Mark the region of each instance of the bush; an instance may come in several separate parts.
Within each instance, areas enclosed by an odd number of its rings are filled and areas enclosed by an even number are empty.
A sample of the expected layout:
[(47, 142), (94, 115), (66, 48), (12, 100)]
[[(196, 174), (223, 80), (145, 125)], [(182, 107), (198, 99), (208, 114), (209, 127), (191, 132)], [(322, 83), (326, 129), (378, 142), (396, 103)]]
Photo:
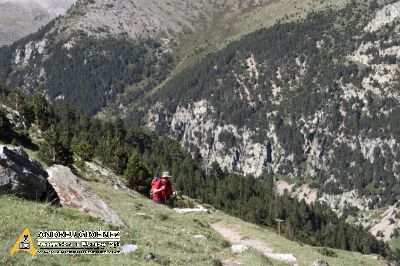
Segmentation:
[(318, 252), (323, 255), (325, 256), (332, 257), (337, 257), (337, 253), (332, 250), (325, 247), (323, 248), (318, 249)]
[(75, 139), (73, 142), (72, 147), (74, 152), (84, 161), (90, 161), (93, 159), (94, 151), (92, 146), (88, 143), (84, 141)]
[(5, 139), (6, 141), (10, 138), (12, 131), (11, 123), (10, 122), (6, 116), (6, 114), (1, 108), (0, 110), (0, 139), (4, 141)]

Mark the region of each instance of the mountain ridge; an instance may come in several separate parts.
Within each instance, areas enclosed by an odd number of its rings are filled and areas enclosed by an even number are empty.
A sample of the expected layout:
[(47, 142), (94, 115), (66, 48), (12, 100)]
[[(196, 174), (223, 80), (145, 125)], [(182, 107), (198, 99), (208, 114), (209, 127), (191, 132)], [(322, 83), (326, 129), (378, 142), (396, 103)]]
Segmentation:
[(59, 0), (55, 1), (43, 0), (20, 0), (16, 1), (4, 0), (0, 0), (0, 46), (4, 45), (8, 45), (15, 41), (24, 37), (31, 33), (33, 33), (56, 17), (65, 13), (71, 5), (77, 1), (75, 0)]
[[(19, 87), (27, 94), (39, 90), (50, 100), (59, 104), (66, 102), (82, 108), (92, 115), (97, 114), (107, 120), (113, 115), (125, 118), (129, 124), (144, 125), (160, 134), (174, 137), (193, 155), (199, 154), (208, 160), (207, 170), (214, 161), (230, 171), (293, 182), (314, 191), (332, 207), (338, 206), (337, 213), (357, 223), (366, 224), (369, 219), (386, 208), (393, 208), (392, 216), (396, 218), (398, 207), (399, 129), (398, 125), (399, 109), (395, 106), (399, 99), (397, 74), (399, 46), (397, 4), (392, 1), (353, 1), (349, 4), (308, 14), (307, 5), (291, 9), (294, 18), (284, 18), (284, 13), (270, 17), (265, 14), (273, 4), (267, 1), (259, 7), (252, 7), (253, 15), (272, 27), (264, 28), (259, 20), (252, 20), (250, 24), (220, 38), (216, 37), (207, 45), (209, 32), (224, 32), (221, 24), (207, 24), (214, 13), (202, 5), (193, 11), (200, 18), (198, 28), (192, 26), (189, 13), (173, 19), (170, 25), (177, 30), (163, 33), (163, 19), (149, 25), (149, 18), (130, 32), (126, 31), (113, 11), (120, 12), (129, 17), (134, 9), (120, 10), (125, 1), (115, 5), (101, 1), (92, 3), (81, 1), (70, 10), (66, 16), (55, 21), (40, 33), (1, 50), (0, 62), (6, 62), (0, 74), (12, 87)], [(237, 25), (247, 20), (251, 13), (238, 9), (232, 13), (228, 10), (226, 15), (238, 19)], [(111, 28), (106, 26), (103, 20), (95, 27), (99, 19), (86, 23), (85, 17), (103, 19), (104, 11), (114, 18)], [(395, 230), (376, 230), (374, 235), (386, 240), (395, 235)], [(136, 40), (136, 32), (145, 35), (145, 40)], [(345, 203), (337, 199), (342, 195), (350, 201)], [(179, 33), (186, 31), (186, 35), (178, 39)], [(196, 40), (196, 32), (205, 38)], [(87, 8), (98, 5), (98, 11)], [(181, 18), (187, 18), (178, 26)], [(293, 6), (302, 4), (297, 0)], [(328, 6), (332, 1), (323, 1)], [(241, 37), (240, 33), (250, 33)]]

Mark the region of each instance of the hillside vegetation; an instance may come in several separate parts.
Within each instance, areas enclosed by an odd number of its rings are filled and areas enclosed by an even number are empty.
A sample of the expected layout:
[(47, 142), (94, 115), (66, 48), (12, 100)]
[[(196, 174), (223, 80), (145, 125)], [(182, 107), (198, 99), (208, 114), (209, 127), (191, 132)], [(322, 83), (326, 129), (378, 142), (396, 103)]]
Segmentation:
[[(166, 169), (170, 170), (174, 177), (175, 188), (192, 197), (250, 222), (266, 226), (276, 226), (276, 218), (285, 219), (285, 226), (282, 230), (284, 235), (289, 239), (317, 246), (325, 246), (366, 253), (378, 253), (384, 256), (396, 256), (384, 242), (378, 241), (362, 227), (347, 224), (344, 219), (337, 217), (327, 205), (316, 203), (310, 206), (287, 196), (276, 197), (273, 192), (273, 178), (269, 176), (259, 179), (250, 176), (245, 177), (223, 171), (216, 162), (211, 169), (203, 169), (206, 164), (198, 153), (193, 156), (182, 149), (178, 142), (166, 137), (159, 137), (135, 127), (126, 127), (121, 120), (106, 122), (91, 118), (68, 107), (54, 108), (38, 92), (31, 99), (24, 99), (17, 91), (5, 97), (7, 104), (15, 108), (24, 115), (26, 128), (30, 131), (14, 130), (4, 110), (0, 114), (1, 140), (27, 146), (35, 153), (31, 155), (49, 166), (54, 164), (71, 165), (75, 164), (78, 169), (86, 170), (85, 161), (97, 160), (117, 174), (123, 175), (130, 187), (146, 195), (149, 190), (152, 176)], [(3, 88), (3, 93), (7, 95), (7, 90)], [(38, 135), (37, 128), (43, 132)]]
[(91, 115), (104, 111), (106, 116), (117, 113), (123, 117), (124, 107), (157, 88), (167, 80), (211, 51), (222, 48), (232, 40), (262, 27), (270, 26), (279, 19), (292, 20), (303, 16), (311, 10), (324, 8), (330, 5), (339, 6), (343, 1), (295, 1), (291, 0), (279, 1), (263, 1), (244, 0), (214, 1), (209, 2), (197, 0), (190, 3), (180, 0), (169, 0), (165, 2), (141, 0), (129, 1), (125, 0), (112, 3), (101, 1), (90, 1), (80, 0), (62, 17), (56, 19), (41, 29), (39, 33), (32, 34), (10, 45), (0, 48), (0, 81), (8, 82), (12, 87), (18, 87), (26, 94), (32, 94), (37, 88), (50, 99), (57, 102), (67, 102)]
[[(39, 255), (35, 259), (26, 254), (17, 254), (11, 257), (5, 252), (0, 257), (0, 263), (8, 265), (47, 265), (62, 264), (95, 265), (103, 264), (137, 265), (220, 265), (226, 261), (242, 263), (246, 265), (289, 265), (282, 262), (272, 260), (255, 251), (251, 250), (241, 253), (234, 253), (229, 249), (230, 245), (217, 233), (210, 228), (209, 224), (218, 221), (222, 221), (240, 228), (244, 238), (255, 238), (271, 246), (278, 253), (287, 253), (294, 254), (298, 260), (299, 265), (310, 265), (316, 260), (325, 260), (331, 265), (378, 265), (382, 263), (369, 256), (337, 250), (332, 250), (338, 257), (330, 257), (320, 254), (316, 248), (289, 241), (279, 236), (271, 230), (247, 223), (218, 211), (212, 214), (179, 214), (169, 208), (156, 205), (141, 195), (132, 191), (124, 192), (114, 189), (110, 180), (114, 180), (119, 177), (101, 174), (110, 172), (106, 169), (97, 168), (101, 172), (90, 169), (95, 164), (87, 164), (88, 168), (80, 180), (83, 186), (102, 198), (109, 206), (113, 208), (125, 223), (126, 227), (117, 228), (111, 227), (100, 220), (96, 219), (72, 209), (64, 208), (59, 208), (43, 203), (25, 201), (11, 196), (0, 196), (0, 212), (7, 218), (0, 221), (0, 231), (1, 237), (0, 246), (3, 250), (9, 251), (22, 230), (28, 226), (35, 240), (38, 232), (42, 230), (121, 230), (121, 244), (128, 244), (136, 243), (140, 249), (128, 255)], [(199, 241), (192, 237), (199, 234), (204, 235), (207, 239)]]
[[(135, 123), (141, 122), (161, 135), (169, 135), (179, 140), (191, 153), (200, 149), (200, 154), (210, 162), (216, 161), (231, 171), (261, 176), (267, 173), (282, 179), (290, 178), (319, 191), (319, 196), (332, 207), (340, 204), (340, 213), (347, 208), (352, 208), (360, 223), (369, 224), (369, 218), (360, 218), (363, 212), (391, 206), (398, 212), (398, 197), (400, 190), (398, 179), (399, 157), (399, 107), (398, 76), (399, 66), (398, 3), (386, 6), (390, 2), (380, 3), (373, 1), (353, 1), (342, 8), (312, 13), (298, 21), (276, 24), (269, 28), (256, 31), (211, 54), (193, 66), (189, 67), (178, 74), (145, 100), (137, 102), (127, 115), (128, 121)], [(385, 240), (395, 233), (391, 230), (384, 233)], [(346, 204), (340, 203), (341, 194), (346, 194)]]

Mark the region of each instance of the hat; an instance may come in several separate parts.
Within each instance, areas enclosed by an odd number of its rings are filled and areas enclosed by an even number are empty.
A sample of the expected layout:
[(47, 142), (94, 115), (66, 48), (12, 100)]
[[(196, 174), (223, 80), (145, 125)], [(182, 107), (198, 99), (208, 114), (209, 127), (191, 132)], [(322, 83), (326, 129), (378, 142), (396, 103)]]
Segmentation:
[(172, 177), (169, 172), (163, 172), (162, 175), (162, 177)]

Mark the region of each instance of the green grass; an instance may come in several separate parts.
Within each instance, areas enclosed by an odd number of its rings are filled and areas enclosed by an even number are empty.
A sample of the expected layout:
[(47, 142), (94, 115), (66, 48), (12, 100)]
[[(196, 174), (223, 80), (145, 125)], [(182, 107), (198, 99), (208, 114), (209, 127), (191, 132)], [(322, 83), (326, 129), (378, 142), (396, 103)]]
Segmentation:
[[(38, 232), (42, 230), (70, 230), (74, 231), (87, 230), (106, 230), (115, 229), (102, 221), (72, 209), (58, 208), (45, 203), (27, 201), (11, 196), (4, 195), (0, 196), (0, 212), (3, 218), (0, 222), (0, 265), (68, 265), (72, 264), (85, 265), (220, 265), (220, 259), (227, 257), (242, 261), (247, 265), (285, 265), (278, 262), (273, 262), (257, 252), (252, 251), (237, 255), (231, 253), (226, 241), (212, 230), (202, 216), (188, 215), (181, 215), (166, 207), (156, 205), (137, 193), (123, 192), (114, 189), (107, 181), (107, 177), (98, 174), (96, 182), (81, 180), (82, 185), (93, 191), (113, 208), (128, 226), (120, 228), (122, 244), (129, 243), (137, 244), (140, 248), (136, 252), (126, 255), (39, 255), (34, 258), (24, 253), (18, 253), (10, 257), (9, 252), (23, 230), (28, 226), (35, 242)], [(202, 234), (208, 239), (200, 242), (192, 237), (197, 234)], [(154, 253), (155, 259), (151, 260), (145, 258)]]
[[(135, 192), (122, 192), (113, 188), (109, 180), (109, 173), (100, 174), (86, 167), (85, 179), (80, 180), (82, 185), (89, 190), (94, 192), (114, 210), (128, 226), (120, 228), (122, 244), (129, 243), (137, 244), (140, 248), (136, 252), (126, 255), (39, 255), (33, 258), (27, 254), (18, 253), (10, 258), (9, 253), (14, 243), (25, 228), (29, 227), (35, 243), (38, 232), (42, 230), (106, 230), (115, 229), (102, 221), (72, 209), (54, 207), (46, 203), (39, 203), (23, 200), (12, 196), (0, 195), (0, 212), (3, 218), (0, 222), (0, 265), (68, 265), (72, 264), (83, 265), (218, 265), (222, 262), (228, 263), (240, 262), (244, 265), (288, 265), (281, 262), (271, 260), (254, 250), (250, 250), (240, 254), (231, 253), (229, 244), (218, 234), (211, 229), (209, 224), (216, 221), (223, 220), (228, 224), (238, 226), (245, 236), (264, 241), (273, 248), (275, 253), (293, 253), (298, 259), (299, 265), (311, 265), (315, 260), (324, 259), (331, 265), (380, 265), (368, 256), (338, 250), (334, 250), (338, 256), (334, 258), (321, 255), (316, 248), (296, 243), (279, 236), (272, 230), (253, 225), (218, 211), (213, 214), (178, 214), (174, 211), (166, 207), (157, 205)], [(198, 234), (204, 235), (207, 239), (199, 241), (192, 237)], [(154, 254), (156, 259), (150, 261), (145, 258), (150, 254)], [(115, 181), (117, 176), (111, 176)], [(96, 179), (91, 178), (94, 174)]]
[[(270, 27), (280, 20), (283, 22), (293, 21), (305, 17), (311, 10), (321, 10), (330, 7), (335, 7), (342, 6), (351, 0), (271, 0), (255, 8), (250, 8), (246, 10), (242, 10), (237, 7), (229, 9), (225, 9), (222, 14), (215, 11), (212, 6), (207, 7), (210, 18), (197, 22), (197, 30), (184, 36), (179, 39), (179, 44), (173, 48), (173, 54), (176, 59), (177, 65), (165, 80), (148, 92), (147, 95), (151, 95), (159, 89), (163, 87), (167, 81), (186, 68), (194, 64), (208, 54), (214, 51), (221, 50), (233, 41), (238, 40), (245, 35), (262, 28)], [(129, 107), (136, 108), (135, 104)]]
[(174, 51), (180, 60), (182, 60), (175, 72), (177, 72), (192, 64), (209, 52), (221, 49), (231, 42), (239, 39), (244, 35), (255, 31), (258, 29), (271, 26), (277, 22), (277, 20), (290, 21), (305, 17), (311, 10), (319, 10), (330, 6), (337, 7), (349, 2), (349, 0), (341, 0), (337, 1), (329, 0), (320, 1), (310, 0), (282, 0), (278, 1), (269, 1), (257, 8), (243, 11), (236, 8), (227, 10), (221, 15), (216, 16), (210, 21), (204, 21), (197, 31), (184, 37), (181, 42)]
[(390, 245), (392, 248), (392, 249), (396, 250), (394, 249), (400, 249), (400, 237), (398, 237), (396, 238), (391, 240)]

